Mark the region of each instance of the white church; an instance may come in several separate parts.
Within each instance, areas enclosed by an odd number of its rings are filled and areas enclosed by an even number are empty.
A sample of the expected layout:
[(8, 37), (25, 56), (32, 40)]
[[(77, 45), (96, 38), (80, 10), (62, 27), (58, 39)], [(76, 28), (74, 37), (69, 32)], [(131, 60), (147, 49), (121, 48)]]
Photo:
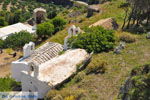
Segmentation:
[[(91, 54), (89, 54), (83, 49), (68, 49), (67, 41), (69, 37), (77, 35), (80, 31), (80, 30), (77, 26), (76, 28), (73, 24), (68, 30), (69, 35), (65, 38), (64, 45), (57, 43), (48, 42), (36, 49), (35, 48), (35, 44), (32, 42), (31, 42), (27, 44), (23, 47), (23, 57), (20, 59), (16, 61), (12, 62), (11, 68), (12, 74), (12, 79), (13, 77), (16, 81), (21, 82), (22, 90), (22, 91), (33, 92), (38, 92), (38, 97), (40, 98), (44, 98), (44, 97), (47, 93), (49, 91), (53, 88), (54, 88), (60, 85), (64, 82), (75, 73), (77, 72), (77, 65), (81, 64), (83, 65), (88, 62), (91, 57)], [(63, 54), (59, 54), (63, 51), (65, 52)]]

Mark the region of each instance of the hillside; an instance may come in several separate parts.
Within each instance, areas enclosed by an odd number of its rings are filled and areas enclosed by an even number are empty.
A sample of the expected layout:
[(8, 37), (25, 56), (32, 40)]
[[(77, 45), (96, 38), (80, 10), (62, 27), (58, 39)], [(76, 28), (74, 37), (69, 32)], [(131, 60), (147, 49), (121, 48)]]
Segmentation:
[(33, 12), (34, 9), (37, 8), (41, 7), (47, 10), (47, 13), (48, 19), (54, 18), (57, 14), (65, 9), (65, 8), (60, 5), (55, 5), (52, 3), (46, 3), (38, 2), (34, 0), (31, 1), (27, 0), (0, 0), (0, 17), (1, 21), (0, 26), (1, 27), (13, 24), (20, 22), (25, 22), (32, 18)]
[[(107, 52), (102, 53), (94, 55), (92, 60), (90, 64), (86, 68), (97, 65), (100, 66), (101, 62), (106, 62), (107, 64), (105, 73), (101, 74), (92, 74), (86, 75), (86, 69), (79, 73), (67, 83), (62, 87), (58, 90), (54, 90), (49, 92), (47, 96), (49, 98), (54, 98), (52, 97), (58, 98), (54, 100), (56, 100), (62, 96), (65, 100), (69, 100), (66, 98), (73, 98), (77, 97), (81, 100), (114, 100), (118, 99), (118, 95), (120, 90), (120, 88), (130, 74), (130, 72), (135, 66), (142, 65), (149, 62), (150, 58), (149, 57), (150, 53), (149, 52), (150, 47), (149, 49), (150, 42), (145, 37), (147, 36), (144, 34), (140, 35), (136, 35), (136, 37), (137, 41), (134, 43), (126, 44), (126, 48), (123, 50), (121, 54), (117, 55), (113, 53), (113, 51), (107, 53)], [(116, 1), (106, 3), (99, 6), (102, 8), (102, 13), (94, 15), (93, 17), (89, 18), (85, 18), (86, 15), (82, 15), (77, 17), (76, 19), (79, 18), (83, 18), (83, 23), (74, 24), (83, 28), (92, 24), (100, 19), (112, 17), (116, 19), (119, 24), (121, 29), (121, 27), (125, 14), (123, 9), (119, 8), (119, 5), (125, 0), (114, 0)], [(53, 36), (46, 41), (50, 41), (62, 43), (63, 43), (63, 39), (59, 38), (64, 38), (67, 34), (66, 29), (64, 30), (59, 32), (54, 36)], [(125, 33), (123, 33), (120, 29), (115, 32), (116, 36), (118, 36)], [(132, 34), (134, 33), (130, 33), (128, 34)], [(73, 100), (75, 99), (70, 99)]]
[[(87, 18), (87, 7), (79, 6), (67, 8), (49, 3), (49, 1), (45, 0), (38, 0), (39, 2), (32, 1), (29, 5), (25, 6), (26, 10), (29, 14), (29, 15), (26, 19), (22, 20), (23, 22), (30, 18), (32, 13), (33, 9), (40, 6), (44, 8), (48, 11), (47, 13), (51, 16), (52, 12), (53, 13), (57, 14), (48, 20), (46, 25), (52, 25), (53, 18), (56, 16), (64, 19), (68, 22), (62, 30), (57, 31), (48, 37), (43, 39), (43, 41), (37, 44), (37, 48), (47, 42), (56, 42), (62, 44), (64, 43), (64, 38), (68, 35), (67, 30), (71, 25), (75, 25), (81, 28), (83, 31), (92, 24), (102, 19), (109, 18), (114, 18), (120, 27), (116, 30), (113, 30), (113, 34), (115, 38), (115, 47), (117, 47), (122, 41), (125, 42), (125, 46), (122, 50), (120, 54), (115, 54), (113, 49), (111, 49), (106, 52), (105, 51), (96, 53), (93, 54), (91, 61), (86, 67), (86, 68), (81, 71), (77, 73), (62, 85), (51, 90), (47, 93), (46, 100), (128, 100), (126, 94), (126, 93), (120, 91), (122, 87), (126, 87), (126, 81), (128, 80), (133, 81), (132, 78), (135, 79), (135, 83), (138, 85), (133, 85), (127, 92), (130, 97), (136, 97), (130, 100), (138, 100), (138, 96), (142, 97), (146, 95), (146, 100), (148, 97), (149, 89), (149, 85), (147, 91), (144, 91), (145, 87), (141, 89), (144, 94), (138, 94), (139, 88), (135, 87), (137, 86), (142, 87), (144, 83), (142, 82), (149, 83), (149, 64), (148, 66), (148, 72), (145, 74), (142, 73), (145, 68), (145, 64), (149, 63), (150, 59), (150, 39), (145, 38), (147, 35), (144, 31), (140, 34), (135, 33), (128, 30), (122, 30), (121, 28), (123, 24), (126, 14), (124, 9), (119, 6), (125, 2), (125, 0), (114, 0), (105, 2), (102, 4), (97, 4), (96, 6), (100, 7), (100, 13), (96, 13), (91, 17)], [(11, 4), (7, 5), (7, 7), (0, 6), (0, 8), (7, 12), (14, 14), (10, 9), (20, 9), (22, 12), (21, 6), (24, 8), (23, 3), (19, 2), (19, 4), (14, 4), (13, 8), (10, 8)], [(27, 4), (30, 2), (28, 0), (23, 2)], [(132, 76), (132, 72), (138, 72)], [(135, 68), (136, 66), (140, 66), (140, 68)], [(11, 23), (7, 23), (3, 26), (10, 24)], [(146, 82), (141, 79), (146, 79)], [(8, 20), (6, 17), (6, 23)], [(92, 73), (88, 73), (89, 70)], [(105, 32), (110, 32), (109, 30)], [(133, 91), (136, 89), (138, 91)], [(5, 15), (1, 17), (5, 17)], [(139, 99), (142, 100), (144, 99)]]

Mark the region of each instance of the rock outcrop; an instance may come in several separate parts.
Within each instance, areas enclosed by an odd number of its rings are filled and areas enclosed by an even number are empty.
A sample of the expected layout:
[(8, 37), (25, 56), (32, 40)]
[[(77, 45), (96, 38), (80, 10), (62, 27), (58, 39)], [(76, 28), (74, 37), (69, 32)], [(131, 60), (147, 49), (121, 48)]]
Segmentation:
[(99, 13), (100, 12), (100, 8), (99, 5), (90, 5), (89, 4), (88, 9), (87, 17), (89, 17), (93, 16), (94, 13)]
[(134, 68), (131, 72), (130, 76), (129, 77), (125, 82), (123, 86), (122, 86), (120, 90), (119, 99), (124, 100), (149, 100), (150, 92), (149, 93), (150, 87), (150, 66), (149, 64), (145, 64), (147, 65), (136, 67), (138, 68)]
[(88, 27), (97, 26), (101, 26), (106, 29), (117, 30), (118, 29), (118, 25), (116, 21), (114, 21), (116, 20), (112, 18), (108, 18), (106, 19), (102, 19), (91, 25)]

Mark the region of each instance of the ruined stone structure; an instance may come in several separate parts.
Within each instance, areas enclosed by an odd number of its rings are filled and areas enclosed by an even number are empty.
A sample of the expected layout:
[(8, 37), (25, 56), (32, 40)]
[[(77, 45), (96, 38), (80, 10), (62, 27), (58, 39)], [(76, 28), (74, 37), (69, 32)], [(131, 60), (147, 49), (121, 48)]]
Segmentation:
[(34, 8), (33, 16), (35, 23), (40, 24), (38, 23), (42, 23), (45, 19), (46, 21), (46, 10), (42, 8), (36, 8), (35, 10)]
[(81, 29), (80, 28), (75, 26), (76, 25), (72, 25), (68, 30), (68, 35), (65, 39), (64, 42), (64, 50), (67, 50), (69, 48), (68, 45), (68, 39), (72, 37), (73, 36), (75, 36), (81, 32)]

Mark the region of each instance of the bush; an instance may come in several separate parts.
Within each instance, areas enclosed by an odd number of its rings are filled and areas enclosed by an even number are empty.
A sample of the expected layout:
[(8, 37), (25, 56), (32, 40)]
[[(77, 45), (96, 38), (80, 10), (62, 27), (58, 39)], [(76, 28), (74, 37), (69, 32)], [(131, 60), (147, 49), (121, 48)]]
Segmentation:
[(4, 26), (7, 25), (4, 17), (0, 17), (0, 26)]
[(104, 73), (106, 69), (107, 62), (105, 61), (100, 60), (96, 58), (94, 59), (92, 59), (92, 60), (88, 66), (87, 66), (86, 70), (86, 74), (91, 74), (92, 73), (96, 74), (100, 73)]
[(51, 19), (57, 16), (57, 11), (52, 11), (48, 12), (48, 18)]
[(22, 46), (23, 46), (27, 43), (31, 41), (34, 41), (34, 35), (30, 34), (30, 33), (25, 31), (21, 31), (21, 32), (16, 33), (7, 37), (4, 41), (4, 47), (7, 48), (14, 48), (12, 49), (22, 48)]
[(0, 39), (0, 48), (3, 48), (4, 46), (4, 41)]
[(127, 33), (122, 33), (119, 38), (120, 38), (121, 41), (123, 41), (127, 43), (132, 43), (136, 41), (136, 39), (135, 35), (134, 35)]
[(150, 88), (150, 64), (145, 64), (147, 65), (135, 67), (131, 72), (131, 75), (130, 76), (125, 82), (121, 89), (120, 93), (119, 97), (120, 95), (120, 99), (137, 100), (149, 100), (150, 94), (150, 90), (149, 92)]
[(73, 48), (80, 48), (84, 49), (88, 52), (90, 53), (90, 52), (94, 51), (94, 53), (99, 53), (104, 51), (108, 51), (114, 48), (115, 41), (115, 37), (113, 33), (115, 33), (111, 30), (106, 30), (103, 28), (98, 26), (98, 27), (87, 28), (85, 31), (87, 33), (80, 34), (77, 36), (73, 37), (70, 39), (69, 40), (69, 46)]
[(54, 32), (54, 25), (49, 22), (44, 22), (46, 23), (39, 24), (37, 27), (37, 33), (38, 37), (43, 38), (50, 36), (52, 36)]
[(46, 96), (45, 99), (48, 100), (76, 100), (80, 97), (84, 96), (85, 91), (81, 89), (79, 89), (72, 91), (72, 89), (70, 88), (65, 88), (67, 89), (57, 90), (50, 90)]
[(63, 29), (64, 28), (64, 24), (65, 26), (67, 22), (65, 19), (59, 17), (55, 17), (52, 21), (52, 25), (53, 24), (55, 28), (55, 32), (57, 32)]
[(76, 100), (74, 96), (68, 96), (67, 98), (66, 96), (64, 100)]
[(78, 74), (74, 76), (70, 82), (70, 84), (74, 84), (79, 82), (83, 80), (86, 74), (83, 72), (79, 72)]
[(14, 79), (7, 77), (3, 78), (0, 78), (0, 91), (3, 92), (8, 91), (12, 91), (15, 87), (19, 85), (21, 83), (16, 82)]

